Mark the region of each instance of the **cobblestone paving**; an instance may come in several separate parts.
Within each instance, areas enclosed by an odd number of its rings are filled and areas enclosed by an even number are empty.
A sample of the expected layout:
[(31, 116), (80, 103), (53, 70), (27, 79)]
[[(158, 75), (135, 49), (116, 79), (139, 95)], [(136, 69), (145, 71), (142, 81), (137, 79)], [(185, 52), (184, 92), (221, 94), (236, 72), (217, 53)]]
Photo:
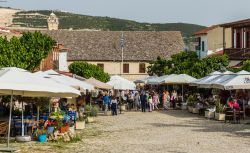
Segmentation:
[[(88, 125), (86, 130), (82, 134), (84, 139), (80, 142), (62, 145), (55, 143), (50, 144), (46, 143), (41, 145), (37, 143), (21, 144), (21, 152), (30, 152), (34, 153), (47, 152), (76, 152), (83, 153), (81, 152), (98, 153), (145, 153), (149, 152), (160, 153), (212, 153), (216, 152), (225, 153), (246, 153), (250, 152), (250, 125), (241, 124), (232, 124), (210, 120), (207, 120), (202, 117), (183, 111), (175, 111), (172, 110), (168, 111), (162, 111), (150, 113), (132, 112), (127, 112), (124, 114), (116, 116), (99, 116), (96, 123)], [(20, 146), (20, 144), (13, 144), (16, 146)]]

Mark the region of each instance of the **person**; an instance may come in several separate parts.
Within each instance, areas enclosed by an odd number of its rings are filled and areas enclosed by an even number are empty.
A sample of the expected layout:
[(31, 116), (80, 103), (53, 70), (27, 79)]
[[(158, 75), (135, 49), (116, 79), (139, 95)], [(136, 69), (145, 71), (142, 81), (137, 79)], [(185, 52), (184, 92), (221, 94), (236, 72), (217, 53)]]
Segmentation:
[(169, 109), (169, 106), (170, 102), (169, 104), (170, 100), (169, 92), (167, 91), (165, 91), (164, 90), (162, 99), (163, 103), (163, 107), (165, 110)]
[(147, 97), (143, 91), (140, 96), (141, 106), (142, 112), (146, 112), (146, 109)]
[(152, 96), (150, 94), (148, 98), (149, 112), (152, 112), (153, 102)]
[(176, 107), (177, 96), (177, 92), (174, 90), (171, 95), (171, 100), (173, 107), (174, 110)]
[(128, 110), (130, 111), (133, 107), (133, 100), (134, 102), (132, 92), (129, 92), (128, 95)]
[(239, 110), (240, 108), (239, 104), (238, 104), (236, 99), (229, 98), (231, 99), (228, 101), (228, 106), (232, 109), (234, 109)]
[(111, 106), (112, 115), (117, 115), (117, 102), (118, 104), (116, 97), (114, 96), (112, 96), (110, 104)]
[(155, 92), (154, 91), (153, 100), (153, 111), (155, 107), (157, 110), (159, 110), (158, 106), (159, 102), (159, 97), (157, 93)]
[(104, 110), (104, 114), (107, 115), (108, 107), (110, 101), (108, 93), (105, 93), (105, 95), (103, 97)]
[(86, 105), (90, 105), (91, 101), (91, 94), (87, 89), (85, 99)]
[(166, 108), (169, 109), (170, 107), (170, 95), (168, 91), (166, 91)]
[(135, 93), (135, 99), (134, 97), (135, 105), (136, 109), (139, 110), (140, 108), (140, 97), (138, 93)]

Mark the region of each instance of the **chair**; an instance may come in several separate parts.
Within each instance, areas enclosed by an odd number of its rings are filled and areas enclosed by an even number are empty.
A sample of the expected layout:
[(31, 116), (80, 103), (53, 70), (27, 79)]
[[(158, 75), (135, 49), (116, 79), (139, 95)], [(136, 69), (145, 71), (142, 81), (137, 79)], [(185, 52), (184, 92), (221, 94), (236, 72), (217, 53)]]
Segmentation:
[(229, 122), (234, 120), (234, 113), (232, 109), (230, 108), (226, 108), (225, 111), (225, 124), (228, 120)]

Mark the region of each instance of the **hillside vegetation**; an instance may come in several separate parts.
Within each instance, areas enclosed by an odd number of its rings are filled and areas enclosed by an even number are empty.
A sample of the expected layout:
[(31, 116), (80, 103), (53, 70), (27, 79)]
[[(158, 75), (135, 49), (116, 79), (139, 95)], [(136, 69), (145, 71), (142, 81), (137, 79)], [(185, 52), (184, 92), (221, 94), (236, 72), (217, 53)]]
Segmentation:
[[(124, 31), (181, 31), (183, 35), (187, 37), (192, 35), (195, 32), (205, 27), (204, 26), (196, 25), (195, 24), (177, 23), (156, 24), (144, 23), (135, 22), (135, 21), (119, 19), (107, 17), (97, 17), (77, 14), (69, 13), (68, 12), (54, 11), (59, 19), (59, 29), (67, 29), (71, 28), (76, 29), (91, 29), (102, 30), (119, 31), (123, 30)], [(47, 28), (47, 19), (51, 12), (52, 11), (46, 10), (39, 10), (37, 11), (25, 11), (17, 12), (14, 17), (13, 22), (14, 26), (28, 27), (39, 28)]]

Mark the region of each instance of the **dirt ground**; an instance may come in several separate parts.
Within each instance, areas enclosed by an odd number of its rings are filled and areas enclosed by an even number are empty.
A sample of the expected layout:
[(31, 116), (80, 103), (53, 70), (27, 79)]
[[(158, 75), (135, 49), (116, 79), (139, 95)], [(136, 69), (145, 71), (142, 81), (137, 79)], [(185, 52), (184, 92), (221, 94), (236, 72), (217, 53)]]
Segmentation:
[(250, 152), (250, 125), (244, 124), (232, 124), (210, 120), (189, 113), (185, 111), (176, 110), (176, 111), (171, 110), (169, 111), (162, 111), (149, 113), (149, 112), (144, 113), (140, 112), (127, 112), (124, 114), (116, 116), (98, 116), (96, 123), (87, 125), (87, 128), (81, 133), (82, 137), (82, 141), (75, 143), (65, 144), (67, 143), (49, 143), (41, 144), (34, 142), (24, 144), (16, 143), (12, 143), (12, 145), (17, 147), (21, 150), (18, 152), (31, 152), (33, 153), (52, 152), (103, 153), (145, 153), (149, 152), (160, 153), (211, 153), (215, 152), (226, 153), (245, 153)]

